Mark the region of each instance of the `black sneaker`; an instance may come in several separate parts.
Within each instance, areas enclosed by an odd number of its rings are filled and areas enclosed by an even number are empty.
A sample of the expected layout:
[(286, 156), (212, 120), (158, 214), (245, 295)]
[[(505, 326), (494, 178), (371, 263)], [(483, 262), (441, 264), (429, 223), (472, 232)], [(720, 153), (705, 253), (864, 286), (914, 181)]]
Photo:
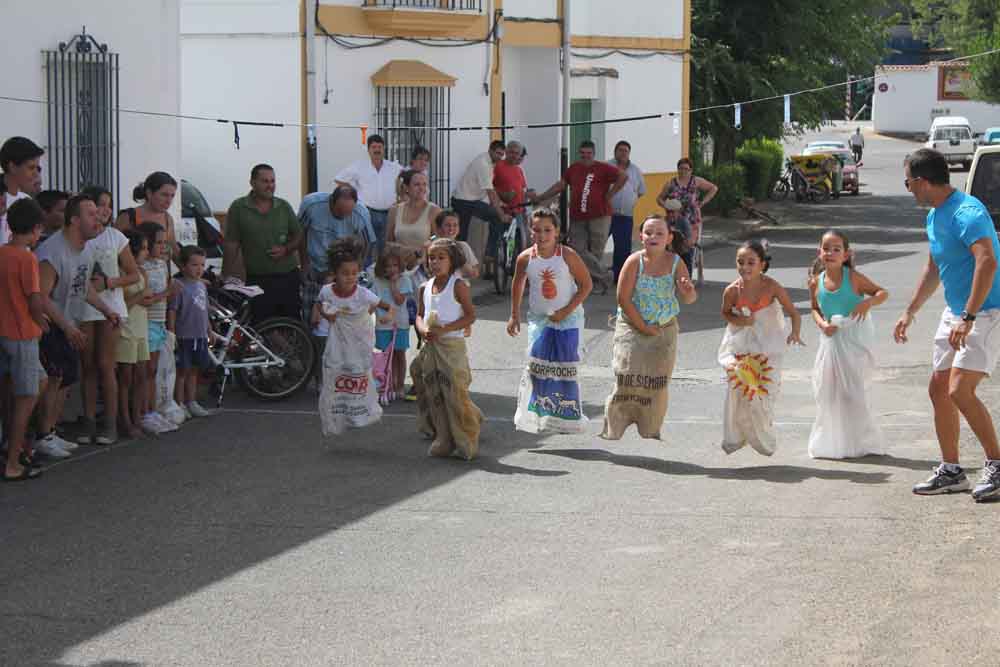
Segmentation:
[(1000, 498), (1000, 461), (987, 461), (983, 468), (981, 477), (971, 494), (974, 501), (979, 502), (991, 499), (996, 499)]
[(933, 469), (934, 474), (923, 482), (914, 485), (913, 493), (920, 495), (934, 495), (961, 492), (969, 489), (969, 480), (962, 469), (954, 473), (948, 472), (942, 464)]

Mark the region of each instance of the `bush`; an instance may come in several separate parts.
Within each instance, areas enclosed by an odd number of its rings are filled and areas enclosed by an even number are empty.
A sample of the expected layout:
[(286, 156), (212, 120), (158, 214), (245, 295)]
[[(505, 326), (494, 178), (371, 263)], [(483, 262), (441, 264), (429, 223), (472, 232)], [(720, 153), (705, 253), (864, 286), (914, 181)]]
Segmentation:
[(725, 215), (738, 206), (746, 190), (746, 171), (743, 165), (738, 163), (714, 165), (706, 168), (703, 177), (717, 185), (719, 189), (718, 193), (708, 206), (707, 212)]
[(777, 141), (766, 139), (750, 139), (745, 142), (737, 149), (736, 156), (738, 162), (744, 167), (746, 176), (746, 193), (755, 199), (760, 200), (766, 199), (771, 185), (780, 177), (784, 159), (783, 149)]

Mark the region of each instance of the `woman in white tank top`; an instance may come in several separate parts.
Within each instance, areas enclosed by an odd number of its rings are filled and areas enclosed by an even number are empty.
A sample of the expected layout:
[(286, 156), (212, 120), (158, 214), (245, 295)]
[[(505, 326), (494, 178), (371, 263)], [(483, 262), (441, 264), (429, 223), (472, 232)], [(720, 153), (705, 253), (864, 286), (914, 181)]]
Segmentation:
[(512, 337), (520, 332), (520, 313), (525, 283), (529, 286), (528, 330), (529, 334), (528, 359), (519, 387), (517, 407), (514, 420), (515, 428), (533, 433), (544, 432), (578, 433), (586, 429), (588, 421), (582, 409), (582, 401), (577, 377), (580, 360), (580, 338), (584, 322), (583, 302), (593, 288), (590, 274), (580, 257), (570, 248), (558, 243), (558, 221), (554, 213), (541, 210), (532, 215), (531, 226), (535, 244), (520, 254), (516, 262), (512, 290), (512, 311), (507, 330)]
[(426, 342), (411, 365), (410, 371), (417, 398), (418, 429), (433, 440), (428, 452), (430, 456), (448, 456), (457, 450), (468, 461), (477, 455), (482, 413), (470, 398), (471, 373), (463, 331), (476, 320), (469, 285), (458, 277), (465, 258), (455, 240), (441, 238), (431, 242), (428, 251), (428, 264), (431, 276), (422, 290), (416, 321), (417, 332)]

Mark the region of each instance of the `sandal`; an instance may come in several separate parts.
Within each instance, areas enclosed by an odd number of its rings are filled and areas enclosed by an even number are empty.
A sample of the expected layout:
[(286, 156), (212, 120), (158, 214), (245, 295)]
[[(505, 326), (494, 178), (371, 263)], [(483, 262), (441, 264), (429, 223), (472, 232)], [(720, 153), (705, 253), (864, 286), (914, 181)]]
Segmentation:
[(14, 482), (31, 480), (36, 479), (42, 475), (42, 470), (31, 466), (23, 466), (20, 475), (8, 476), (5, 471), (2, 477), (4, 482)]

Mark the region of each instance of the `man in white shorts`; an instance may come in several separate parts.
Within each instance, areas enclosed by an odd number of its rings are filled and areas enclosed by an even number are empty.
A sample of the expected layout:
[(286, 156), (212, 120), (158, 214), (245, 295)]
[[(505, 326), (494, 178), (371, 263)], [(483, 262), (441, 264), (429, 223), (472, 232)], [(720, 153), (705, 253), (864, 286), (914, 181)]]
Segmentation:
[(979, 200), (951, 187), (948, 163), (939, 152), (922, 148), (908, 157), (905, 163), (905, 185), (920, 204), (932, 207), (927, 216), (926, 227), (930, 247), (926, 266), (910, 303), (895, 325), (894, 338), (899, 344), (907, 341), (906, 331), (920, 307), (932, 296), (939, 284), (943, 284), (946, 304), (934, 339), (933, 372), (929, 386), (942, 461), (931, 477), (913, 487), (913, 492), (922, 496), (965, 491), (971, 485), (959, 463), (959, 415), (963, 416), (983, 448), (987, 459), (979, 481), (971, 493), (976, 502), (1000, 498), (1000, 446), (989, 410), (975, 394), (979, 383), (993, 372), (1000, 354), (1000, 275), (997, 271), (1000, 243), (989, 212)]

